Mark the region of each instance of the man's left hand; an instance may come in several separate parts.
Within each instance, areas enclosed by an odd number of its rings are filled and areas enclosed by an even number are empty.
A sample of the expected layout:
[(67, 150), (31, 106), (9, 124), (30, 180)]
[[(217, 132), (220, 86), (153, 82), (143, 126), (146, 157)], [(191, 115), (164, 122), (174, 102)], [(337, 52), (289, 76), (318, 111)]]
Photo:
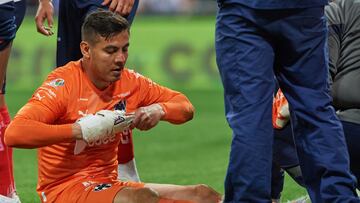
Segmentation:
[(158, 123), (165, 114), (164, 110), (162, 109), (161, 105), (157, 104), (153, 104), (145, 107), (141, 107), (135, 111), (135, 117), (130, 127), (131, 129), (136, 128), (140, 130), (148, 130), (152, 128), (158, 124)]

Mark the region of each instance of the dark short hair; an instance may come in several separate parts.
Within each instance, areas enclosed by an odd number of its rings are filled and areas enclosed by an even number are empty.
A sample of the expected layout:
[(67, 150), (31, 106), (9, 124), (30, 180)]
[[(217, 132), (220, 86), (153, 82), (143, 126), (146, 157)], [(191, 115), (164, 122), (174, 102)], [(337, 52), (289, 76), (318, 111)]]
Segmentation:
[(102, 9), (98, 9), (88, 15), (85, 19), (81, 29), (82, 35), (82, 40), (87, 41), (94, 44), (98, 41), (98, 36), (104, 37), (106, 40), (124, 31), (129, 32), (129, 24), (125, 18), (118, 14)]

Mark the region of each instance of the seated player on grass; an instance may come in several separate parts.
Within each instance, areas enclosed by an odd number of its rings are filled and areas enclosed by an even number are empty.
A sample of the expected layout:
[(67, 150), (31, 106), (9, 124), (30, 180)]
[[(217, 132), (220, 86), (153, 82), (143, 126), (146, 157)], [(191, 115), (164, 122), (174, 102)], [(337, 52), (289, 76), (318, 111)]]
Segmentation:
[(128, 56), (129, 38), (129, 26), (126, 20), (119, 15), (108, 11), (98, 10), (87, 16), (82, 27), (82, 41), (80, 46), (83, 56), (80, 60), (71, 62), (52, 71), (44, 83), (39, 87), (25, 106), (21, 108), (7, 129), (5, 135), (6, 144), (13, 147), (26, 148), (38, 148), (38, 183), (37, 190), (42, 202), (82, 202), (91, 203), (100, 202), (104, 203), (119, 202), (133, 203), (154, 202), (185, 202), (214, 203), (220, 201), (220, 195), (209, 187), (204, 185), (181, 186), (177, 185), (134, 182), (123, 182), (117, 179), (117, 155), (118, 145), (122, 135), (136, 128), (140, 130), (148, 130), (157, 125), (160, 119), (175, 124), (180, 124), (192, 119), (194, 111), (192, 104), (183, 94), (159, 85), (139, 74), (124, 67)]

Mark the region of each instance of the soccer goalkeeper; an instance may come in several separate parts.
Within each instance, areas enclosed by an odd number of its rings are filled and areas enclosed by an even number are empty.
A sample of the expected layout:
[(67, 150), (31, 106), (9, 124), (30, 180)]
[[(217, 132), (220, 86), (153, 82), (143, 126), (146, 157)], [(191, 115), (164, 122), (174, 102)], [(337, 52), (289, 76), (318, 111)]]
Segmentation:
[[(82, 55), (79, 45), (81, 41), (81, 26), (86, 16), (98, 8), (103, 8), (119, 14), (126, 17), (127, 21), (131, 24), (135, 17), (136, 11), (138, 6), (139, 0), (73, 0), (60, 0), (58, 10), (58, 19), (56, 59), (56, 63), (57, 67), (61, 67), (71, 61), (76, 61), (80, 59)], [(118, 179), (123, 180), (140, 181), (140, 180), (136, 167), (132, 139), (132, 134), (125, 134), (119, 143), (118, 156)], [(51, 30), (46, 28), (45, 23), (51, 28), (54, 22), (53, 15), (54, 11), (53, 10), (54, 6), (52, 0), (39, 0), (39, 4), (35, 19), (38, 32), (46, 36), (50, 36), (53, 34)]]
[[(17, 114), (5, 133), (5, 142), (10, 146), (24, 148), (38, 148), (38, 183), (37, 190), (42, 202), (85, 202), (89, 203), (102, 202), (106, 203), (117, 202), (212, 202), (220, 202), (220, 195), (206, 185), (184, 186), (130, 182), (124, 182), (117, 180), (117, 151), (120, 140), (134, 128), (141, 130), (148, 130), (154, 127), (161, 120), (176, 124), (180, 124), (192, 119), (194, 111), (193, 106), (183, 94), (159, 85), (139, 74), (124, 67), (128, 56), (129, 40), (129, 26), (126, 20), (119, 15), (108, 11), (97, 11), (87, 16), (82, 27), (82, 41), (80, 46), (83, 57), (78, 61), (71, 62), (53, 71), (48, 77), (42, 86), (38, 88), (29, 101)], [(82, 151), (81, 142), (86, 143), (85, 147)]]

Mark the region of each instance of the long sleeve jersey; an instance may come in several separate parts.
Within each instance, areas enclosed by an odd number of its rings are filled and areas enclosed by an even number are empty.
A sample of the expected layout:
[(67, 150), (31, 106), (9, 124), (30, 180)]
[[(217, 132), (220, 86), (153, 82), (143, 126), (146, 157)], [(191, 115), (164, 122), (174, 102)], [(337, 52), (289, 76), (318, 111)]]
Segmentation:
[(333, 104), (337, 112), (340, 119), (346, 121), (360, 124), (360, 14), (360, 1), (354, 0), (335, 0), (328, 5), (325, 10), (328, 19), (329, 31), (329, 61), (331, 90), (333, 99)]
[(120, 79), (101, 91), (94, 86), (81, 67), (81, 61), (76, 61), (59, 68), (50, 73), (46, 81), (38, 88), (25, 106), (21, 108), (7, 129), (5, 135), (5, 141), (9, 146), (27, 148), (38, 148), (38, 183), (37, 190), (38, 194), (46, 193), (48, 201), (52, 202), (61, 191), (75, 181), (90, 177), (105, 177), (116, 180), (117, 157), (118, 144), (124, 133), (132, 133), (127, 131), (93, 143), (89, 143), (85, 150), (78, 155), (74, 155), (75, 140), (72, 136), (72, 124), (82, 117), (87, 114), (93, 114), (102, 109), (110, 109), (125, 108), (127, 112), (132, 112), (141, 107), (156, 103), (161, 105), (165, 113), (164, 120), (177, 124), (185, 122), (192, 118), (194, 109), (188, 99), (182, 94), (157, 84), (137, 73), (126, 68), (122, 71)]

